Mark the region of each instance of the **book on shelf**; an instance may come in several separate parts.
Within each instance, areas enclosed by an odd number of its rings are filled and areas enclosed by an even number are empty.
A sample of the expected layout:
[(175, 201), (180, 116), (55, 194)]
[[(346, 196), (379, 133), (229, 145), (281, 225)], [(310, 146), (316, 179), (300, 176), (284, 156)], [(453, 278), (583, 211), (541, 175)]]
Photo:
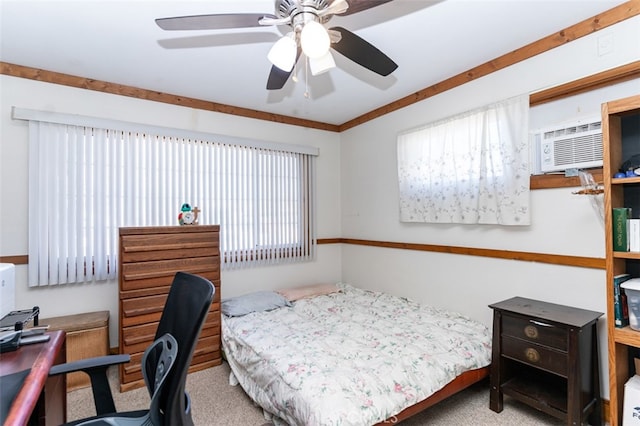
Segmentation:
[(626, 297), (624, 290), (620, 285), (624, 282), (632, 278), (630, 274), (626, 273), (614, 276), (613, 280), (614, 292), (614, 323), (616, 328), (621, 328), (629, 325), (629, 320), (628, 307)]
[(629, 251), (629, 243), (630, 243), (628, 222), (631, 217), (631, 208), (626, 207), (612, 208), (613, 250), (616, 251)]
[(640, 219), (634, 219), (632, 218), (628, 220), (629, 252), (640, 252)]

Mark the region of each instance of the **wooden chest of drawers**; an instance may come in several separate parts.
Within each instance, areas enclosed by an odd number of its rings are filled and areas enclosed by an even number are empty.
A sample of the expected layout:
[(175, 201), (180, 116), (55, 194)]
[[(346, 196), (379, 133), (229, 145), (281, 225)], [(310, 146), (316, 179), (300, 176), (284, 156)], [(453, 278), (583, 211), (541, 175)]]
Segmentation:
[(120, 390), (124, 391), (143, 386), (144, 382), (140, 365), (143, 352), (153, 340), (172, 280), (176, 272), (182, 271), (200, 275), (210, 280), (215, 285), (215, 296), (195, 349), (190, 370), (195, 371), (221, 364), (220, 275), (219, 225), (196, 225), (186, 226), (121, 228), (119, 234), (120, 243), (119, 294), (119, 348), (121, 353), (131, 354), (131, 362), (120, 366)]
[(507, 395), (563, 420), (569, 425), (581, 425), (588, 417), (592, 426), (600, 425), (602, 421), (597, 340), (597, 321), (602, 313), (516, 297), (489, 306), (494, 309), (492, 361), (491, 374), (490, 407), (493, 411), (501, 412), (503, 408), (503, 395)]

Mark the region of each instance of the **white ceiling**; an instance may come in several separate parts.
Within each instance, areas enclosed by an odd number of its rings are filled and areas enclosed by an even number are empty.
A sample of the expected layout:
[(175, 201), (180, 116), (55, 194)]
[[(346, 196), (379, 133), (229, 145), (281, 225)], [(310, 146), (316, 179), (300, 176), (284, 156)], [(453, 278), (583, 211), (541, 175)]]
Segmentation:
[(298, 83), (291, 80), (280, 91), (266, 91), (265, 86), (271, 65), (266, 58), (269, 48), (282, 35), (277, 27), (206, 31), (163, 31), (154, 22), (154, 18), (215, 13), (274, 13), (274, 0), (202, 0), (198, 1), (116, 0), (0, 0), (0, 61), (229, 105), (334, 124), (341, 124), (379, 107), (390, 103), (621, 4), (623, 0), (448, 0), (444, 1), (412, 0), (396, 0), (346, 17), (334, 16), (327, 26), (344, 26), (377, 47), (400, 65), (390, 76), (382, 77), (335, 53), (337, 68), (321, 75), (305, 78), (304, 67), (298, 67)]

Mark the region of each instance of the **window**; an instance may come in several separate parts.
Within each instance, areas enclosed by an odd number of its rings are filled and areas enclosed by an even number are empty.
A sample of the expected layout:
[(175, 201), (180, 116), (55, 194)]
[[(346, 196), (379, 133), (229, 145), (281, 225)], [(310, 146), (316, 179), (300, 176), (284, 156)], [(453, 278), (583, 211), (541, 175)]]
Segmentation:
[(400, 206), (400, 220), (406, 222), (524, 225), (529, 224), (529, 164), (528, 141), (528, 96), (521, 96), (465, 113), (400, 134), (397, 141)]
[[(102, 127), (55, 122), (33, 118), (34, 112), (19, 109), (16, 117), (30, 119), (29, 228), (29, 284), (33, 286), (113, 279), (117, 279), (118, 228), (128, 226), (165, 226), (178, 224), (177, 217), (184, 202), (199, 208), (198, 223), (220, 224), (222, 268), (230, 268), (308, 260), (315, 256), (314, 189), (314, 167), (317, 150), (313, 148), (264, 143), (194, 133), (183, 136), (176, 130), (156, 128), (137, 130), (126, 123), (98, 123), (112, 126)], [(54, 121), (65, 121), (63, 116)]]

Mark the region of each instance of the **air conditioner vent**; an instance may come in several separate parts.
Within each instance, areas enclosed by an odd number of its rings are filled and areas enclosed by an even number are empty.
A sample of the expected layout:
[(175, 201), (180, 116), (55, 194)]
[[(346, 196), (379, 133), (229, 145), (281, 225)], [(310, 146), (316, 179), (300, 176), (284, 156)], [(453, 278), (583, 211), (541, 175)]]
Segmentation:
[(602, 166), (602, 138), (601, 121), (599, 117), (595, 117), (589, 120), (585, 120), (572, 124), (539, 131), (535, 138), (540, 160), (540, 168), (541, 172), (562, 171), (574, 168), (586, 168)]
[(594, 131), (601, 131), (601, 121), (578, 125), (547, 131), (544, 134), (544, 138), (545, 140), (553, 138), (557, 138), (563, 136), (577, 134), (585, 132)]
[(593, 135), (560, 139), (555, 142), (554, 153), (554, 163), (557, 165), (570, 165), (574, 163), (581, 163), (602, 160), (602, 134)]

